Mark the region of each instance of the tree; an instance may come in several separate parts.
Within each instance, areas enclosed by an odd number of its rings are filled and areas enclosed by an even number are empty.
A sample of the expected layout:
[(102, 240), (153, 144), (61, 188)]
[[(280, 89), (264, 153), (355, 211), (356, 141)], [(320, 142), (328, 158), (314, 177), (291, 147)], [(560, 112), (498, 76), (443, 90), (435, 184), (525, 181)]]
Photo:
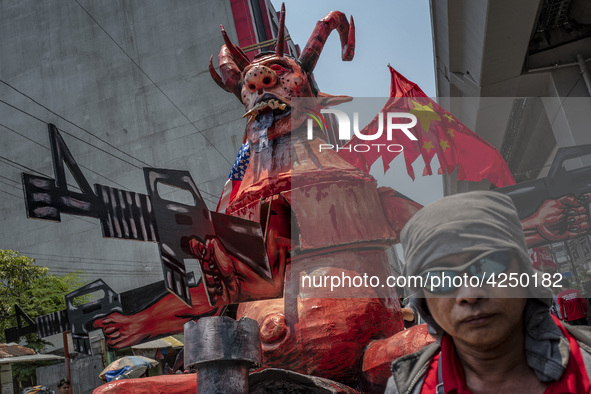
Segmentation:
[[(74, 272), (63, 276), (49, 275), (47, 267), (36, 266), (34, 259), (22, 255), (18, 252), (10, 250), (0, 250), (0, 342), (6, 342), (4, 330), (9, 327), (16, 326), (17, 322), (15, 317), (14, 304), (19, 305), (27, 315), (33, 319), (39, 316), (65, 309), (65, 295), (70, 292), (82, 286), (85, 282), (85, 278), (81, 272)], [(34, 348), (38, 351), (42, 351), (43, 343), (35, 333), (26, 337), (27, 346)]]
[[(65, 295), (83, 285), (85, 281), (82, 272), (71, 273), (64, 276), (49, 275), (47, 267), (36, 266), (34, 259), (22, 255), (18, 252), (10, 250), (0, 250), (0, 342), (6, 342), (4, 330), (17, 325), (14, 307), (16, 303), (32, 319), (39, 316), (65, 309)], [(40, 364), (48, 365), (47, 362), (38, 364), (22, 363), (12, 364), (13, 377), (18, 381), (32, 384), (35, 376), (35, 370)], [(41, 352), (48, 342), (44, 341), (35, 333), (25, 336), (26, 346)]]

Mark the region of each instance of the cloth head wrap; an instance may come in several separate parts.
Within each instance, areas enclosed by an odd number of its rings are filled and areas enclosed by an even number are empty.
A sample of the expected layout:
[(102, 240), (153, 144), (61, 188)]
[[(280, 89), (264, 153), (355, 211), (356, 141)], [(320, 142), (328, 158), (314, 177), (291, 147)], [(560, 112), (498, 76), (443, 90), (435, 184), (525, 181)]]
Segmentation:
[[(521, 271), (531, 276), (535, 272), (529, 259), (522, 228), (514, 204), (509, 197), (499, 192), (483, 191), (476, 191), (446, 197), (424, 207), (411, 218), (402, 230), (401, 241), (404, 250), (405, 264), (403, 271), (404, 276), (420, 275), (428, 268), (433, 268), (433, 262), (447, 256), (465, 252), (473, 252), (477, 254), (488, 251), (511, 250), (517, 254)], [(567, 365), (569, 356), (568, 343), (552, 319), (548, 311), (552, 295), (547, 288), (529, 286), (529, 298), (524, 312), (525, 340), (526, 354), (529, 366), (534, 370), (541, 381), (547, 382), (559, 379)], [(444, 331), (435, 321), (429, 311), (420, 291), (411, 298), (410, 306), (418, 311), (422, 318), (427, 324), (431, 335), (440, 343)]]

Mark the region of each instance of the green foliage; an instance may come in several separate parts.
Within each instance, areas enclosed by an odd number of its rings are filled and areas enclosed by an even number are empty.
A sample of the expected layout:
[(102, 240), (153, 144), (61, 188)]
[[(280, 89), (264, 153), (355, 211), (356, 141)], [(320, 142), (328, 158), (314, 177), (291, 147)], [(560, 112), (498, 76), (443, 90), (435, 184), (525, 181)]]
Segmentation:
[(0, 250), (0, 342), (5, 342), (4, 329), (15, 325), (16, 321), (14, 317), (14, 304), (22, 304), (24, 292), (30, 288), (31, 282), (35, 281), (47, 274), (47, 268), (35, 266), (33, 259), (21, 255), (17, 252), (9, 250)]
[[(14, 304), (19, 305), (27, 315), (33, 319), (39, 316), (65, 309), (65, 302), (64, 295), (84, 285), (85, 279), (81, 272), (75, 272), (63, 276), (51, 275), (47, 274), (48, 268), (36, 266), (34, 259), (22, 255), (16, 251), (6, 250), (0, 250), (0, 342), (5, 342), (4, 330), (9, 327), (16, 326), (17, 322), (15, 317)], [(42, 350), (44, 343), (35, 333), (26, 337), (27, 346), (31, 347), (38, 351)]]
[(46, 362), (28, 363), (13, 363), (12, 366), (13, 379), (22, 382), (26, 382), (26, 385), (33, 385), (34, 380), (30, 379), (36, 376), (36, 368), (42, 366), (51, 364), (51, 362), (44, 361)]
[[(65, 309), (65, 295), (85, 284), (85, 278), (81, 272), (75, 272), (63, 276), (49, 275), (47, 267), (36, 266), (34, 259), (22, 255), (16, 251), (6, 250), (0, 250), (0, 342), (6, 342), (4, 330), (17, 325), (14, 307), (16, 303), (32, 319), (39, 316)], [(33, 382), (36, 368), (41, 365), (47, 365), (52, 362), (42, 363), (19, 363), (12, 366), (13, 376), (17, 381)], [(32, 348), (38, 352), (42, 351), (47, 343), (35, 333), (25, 336), (26, 346)]]
[[(28, 315), (33, 317), (31, 314), (38, 316), (65, 309), (66, 308), (64, 295), (84, 285), (85, 282), (79, 271), (74, 273), (70, 273), (64, 276), (46, 275), (33, 281), (32, 285), (22, 293), (27, 303), (27, 310), (33, 311)], [(23, 310), (25, 310), (23, 306), (19, 304)]]

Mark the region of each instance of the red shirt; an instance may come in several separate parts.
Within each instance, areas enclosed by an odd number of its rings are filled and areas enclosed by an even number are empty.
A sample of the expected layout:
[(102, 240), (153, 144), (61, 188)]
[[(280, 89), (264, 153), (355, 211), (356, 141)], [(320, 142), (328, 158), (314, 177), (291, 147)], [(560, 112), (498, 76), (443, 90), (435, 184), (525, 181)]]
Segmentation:
[(585, 302), (581, 295), (577, 290), (573, 289), (568, 289), (561, 292), (557, 297), (557, 301), (560, 308), (561, 315), (569, 321), (577, 320), (586, 317), (586, 309)]
[[(443, 358), (442, 372), (442, 376), (444, 383), (445, 394), (473, 394), (466, 386), (464, 372), (459, 361), (455, 355), (453, 341), (450, 336), (444, 335), (441, 346), (441, 352), (433, 358), (427, 372), (421, 392), (423, 394), (435, 394), (438, 381), (437, 373), (439, 358)], [(543, 394), (591, 393), (591, 384), (587, 375), (581, 352), (576, 340), (568, 333), (560, 323), (558, 319), (554, 319), (563, 334), (569, 340), (570, 350), (570, 355), (567, 367), (560, 380), (550, 383)]]

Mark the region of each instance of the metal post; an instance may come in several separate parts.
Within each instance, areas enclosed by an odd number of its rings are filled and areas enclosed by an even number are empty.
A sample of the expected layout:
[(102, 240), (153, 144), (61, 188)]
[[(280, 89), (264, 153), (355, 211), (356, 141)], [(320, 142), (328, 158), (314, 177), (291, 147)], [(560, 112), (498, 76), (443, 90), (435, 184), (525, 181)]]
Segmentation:
[(69, 389), (69, 394), (72, 394), (72, 381), (71, 376), (70, 361), (70, 357), (68, 343), (68, 335), (71, 331), (65, 331), (62, 333), (63, 341), (64, 353), (65, 361), (66, 375), (66, 379), (70, 382)]
[(197, 367), (197, 394), (248, 394), (248, 376), (250, 367), (260, 364), (262, 359), (262, 352), (257, 323), (254, 319), (243, 318), (238, 321), (226, 316), (203, 317), (196, 322), (190, 321), (184, 325), (185, 346), (184, 351), (185, 367)]

